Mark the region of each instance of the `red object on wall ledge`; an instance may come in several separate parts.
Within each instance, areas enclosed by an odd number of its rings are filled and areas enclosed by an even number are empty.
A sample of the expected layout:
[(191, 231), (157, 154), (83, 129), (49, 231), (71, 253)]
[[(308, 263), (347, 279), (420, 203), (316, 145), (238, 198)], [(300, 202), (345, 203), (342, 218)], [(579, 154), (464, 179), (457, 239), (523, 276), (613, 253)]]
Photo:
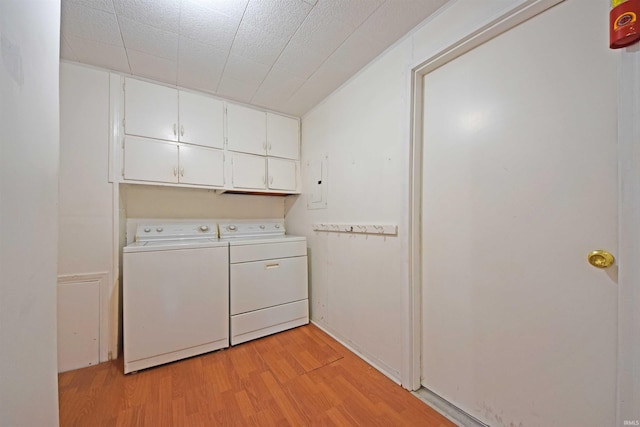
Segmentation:
[(612, 3), (615, 7), (610, 10), (610, 48), (614, 49), (623, 48), (640, 41), (640, 26), (638, 22), (640, 15), (640, 0), (628, 0), (621, 2), (618, 0), (613, 0)]

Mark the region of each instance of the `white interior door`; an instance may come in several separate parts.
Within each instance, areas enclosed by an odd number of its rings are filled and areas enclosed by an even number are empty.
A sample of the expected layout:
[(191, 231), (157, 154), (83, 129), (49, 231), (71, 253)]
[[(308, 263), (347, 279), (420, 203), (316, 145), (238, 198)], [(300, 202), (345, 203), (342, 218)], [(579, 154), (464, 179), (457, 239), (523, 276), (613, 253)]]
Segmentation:
[[(615, 424), (617, 268), (598, 270), (585, 261), (588, 253), (596, 249), (617, 250), (617, 185), (616, 134), (617, 54), (608, 49), (606, 21), (608, 2), (568, 0), (427, 74), (424, 79), (424, 110), (422, 238), (422, 385), (491, 426), (611, 426)], [(578, 17), (583, 31), (572, 31), (569, 27)]]

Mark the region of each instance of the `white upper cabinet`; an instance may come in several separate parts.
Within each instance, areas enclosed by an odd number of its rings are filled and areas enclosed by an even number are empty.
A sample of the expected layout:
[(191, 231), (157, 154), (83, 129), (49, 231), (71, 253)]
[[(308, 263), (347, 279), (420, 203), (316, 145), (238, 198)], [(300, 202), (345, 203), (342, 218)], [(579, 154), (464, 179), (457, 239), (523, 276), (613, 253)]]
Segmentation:
[(267, 127), (267, 155), (271, 156), (297, 160), (299, 157), (299, 120), (271, 113), (266, 113)]
[(232, 153), (232, 188), (237, 189), (264, 190), (273, 190), (277, 192), (295, 192), (297, 188), (297, 160), (275, 158), (239, 153)]
[(178, 141), (178, 92), (174, 89), (129, 78), (125, 78), (125, 134), (141, 136), (172, 141)]
[(290, 159), (270, 158), (267, 159), (268, 167), (267, 165), (268, 177), (268, 188), (273, 190), (294, 191), (296, 190), (296, 161)]
[(223, 102), (210, 97), (137, 80), (125, 77), (125, 134), (188, 143), (216, 148), (223, 148), (224, 138), (223, 122), (224, 124)]
[(179, 179), (181, 183), (188, 184), (216, 186), (221, 187), (224, 185), (224, 154), (221, 150), (192, 146), (182, 145), (179, 147), (180, 175)]
[(299, 160), (299, 121), (296, 119), (232, 104), (227, 104), (227, 125), (228, 149), (233, 151)]
[(186, 143), (217, 148), (223, 148), (224, 144), (223, 128), (224, 118), (224, 111), (223, 102), (217, 99), (184, 91), (179, 91), (179, 140)]
[(227, 135), (228, 143), (227, 148), (233, 151), (261, 155), (265, 155), (266, 151), (266, 117), (265, 112), (233, 104), (227, 104)]
[(128, 181), (141, 181), (165, 183), (200, 185), (219, 187), (224, 186), (224, 152), (221, 150), (147, 138), (127, 136), (124, 142), (124, 157), (123, 178)]
[(124, 144), (124, 163), (123, 172), (125, 180), (147, 181), (156, 182), (178, 183), (178, 146), (176, 143), (135, 137), (126, 137)]
[(246, 190), (251, 192), (294, 193), (298, 191), (300, 147), (300, 123), (298, 119), (227, 102), (205, 95), (125, 77), (124, 82), (124, 103), (115, 103), (124, 106), (123, 123), (125, 136), (121, 158), (123, 179), (128, 182), (169, 183), (187, 186), (203, 186), (233, 190)]
[(267, 189), (266, 180), (266, 162), (265, 157), (261, 156), (236, 153), (232, 153), (232, 184), (233, 188), (255, 189), (262, 190)]

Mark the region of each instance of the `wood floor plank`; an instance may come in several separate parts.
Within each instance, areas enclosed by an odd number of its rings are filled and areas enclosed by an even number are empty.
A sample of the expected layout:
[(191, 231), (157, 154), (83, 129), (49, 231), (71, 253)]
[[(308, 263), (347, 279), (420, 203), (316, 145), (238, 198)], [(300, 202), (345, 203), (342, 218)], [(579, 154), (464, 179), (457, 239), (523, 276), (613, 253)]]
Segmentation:
[(149, 369), (124, 376), (122, 359), (74, 371), (59, 374), (60, 426), (152, 426), (271, 426), (275, 427), (288, 426), (404, 426), (451, 427), (450, 422), (313, 325), (308, 325), (227, 349)]

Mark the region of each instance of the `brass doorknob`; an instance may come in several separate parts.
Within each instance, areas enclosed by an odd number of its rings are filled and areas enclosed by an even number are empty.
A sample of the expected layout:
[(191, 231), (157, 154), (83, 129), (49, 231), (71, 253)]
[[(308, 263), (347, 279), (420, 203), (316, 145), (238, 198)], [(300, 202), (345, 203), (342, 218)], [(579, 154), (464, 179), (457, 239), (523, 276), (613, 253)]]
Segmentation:
[(587, 259), (591, 265), (597, 268), (606, 268), (610, 266), (615, 262), (615, 258), (612, 254), (604, 250), (595, 250), (590, 252)]

